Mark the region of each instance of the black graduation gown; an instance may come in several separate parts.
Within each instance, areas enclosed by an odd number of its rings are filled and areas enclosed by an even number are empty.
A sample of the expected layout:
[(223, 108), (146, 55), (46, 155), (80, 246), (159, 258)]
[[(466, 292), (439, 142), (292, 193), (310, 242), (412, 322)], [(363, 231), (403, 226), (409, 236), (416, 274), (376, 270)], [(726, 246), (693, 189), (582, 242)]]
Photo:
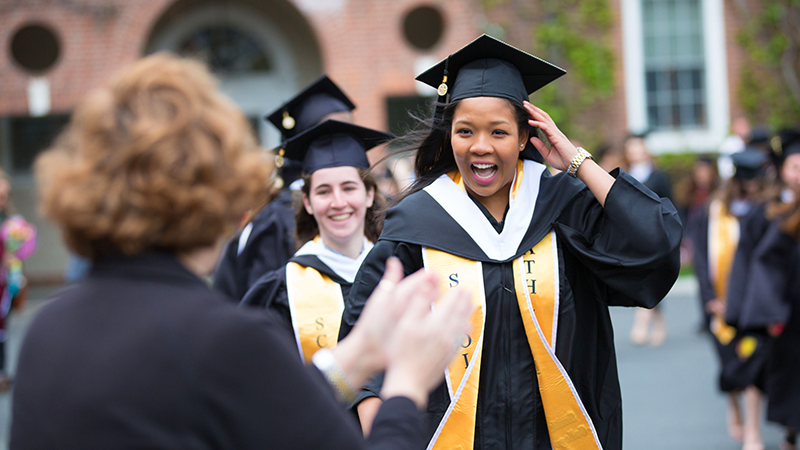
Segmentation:
[[(294, 342), (295, 338), (286, 286), (286, 265), (279, 269), (263, 275), (251, 287), (244, 296), (241, 302), (242, 306), (258, 308), (264, 308), (271, 311), (281, 318), (281, 327)], [(344, 300), (348, 297), (352, 284), (341, 277), (317, 257), (313, 255), (296, 255), (289, 260), (305, 267), (310, 267), (328, 276), (341, 287)]]
[(786, 242), (787, 236), (783, 235), (778, 222), (768, 220), (766, 216), (767, 203), (762, 203), (754, 207), (742, 220), (740, 238), (730, 276), (726, 314), (726, 322), (741, 330), (763, 330), (772, 324), (785, 322), (789, 315), (790, 309), (788, 304), (784, 302), (781, 293), (788, 280), (776, 268), (787, 261), (786, 253), (792, 247), (782, 248), (775, 243)]
[(290, 189), (283, 189), (276, 198), (262, 209), (252, 221), (252, 229), (242, 252), (238, 253), (240, 232), (236, 234), (226, 246), (221, 260), (214, 275), (213, 288), (238, 302), (257, 279), (264, 274), (282, 267), (297, 250), (294, 238), (295, 224), (294, 220), (295, 210), (292, 204), (292, 195)]
[(642, 183), (659, 197), (662, 198), (672, 199), (672, 188), (670, 179), (667, 173), (654, 168), (648, 178)]
[(796, 430), (800, 430), (800, 244), (793, 242), (786, 236), (775, 243), (789, 250), (785, 253), (788, 257), (778, 270), (784, 282), (777, 285), (783, 286), (782, 299), (792, 309), (785, 323), (783, 331), (775, 341), (767, 368), (767, 384), (766, 391), (768, 398), (767, 417), (769, 421), (776, 422)]
[[(737, 252), (735, 264), (740, 263), (738, 267), (747, 266), (746, 282), (732, 282), (730, 287), (737, 286), (737, 294), (728, 301), (735, 300), (735, 308), (727, 316), (737, 320), (740, 326), (763, 336), (766, 356), (761, 364), (768, 402), (767, 419), (800, 430), (800, 244), (780, 230), (780, 220), (769, 221), (765, 216), (766, 205), (760, 205), (748, 218), (747, 234), (743, 234), (742, 239), (746, 239), (741, 256)], [(764, 330), (767, 326), (784, 323), (784, 329), (777, 339), (770, 337)]]
[[(758, 330), (746, 329), (737, 329), (736, 335), (730, 343), (724, 345), (708, 330), (720, 360), (720, 371), (718, 381), (719, 389), (723, 392), (731, 392), (740, 390), (752, 385), (764, 389), (764, 367), (769, 354), (767, 350), (771, 345), (769, 337), (759, 328)], [(698, 281), (701, 300), (704, 306), (709, 302), (717, 297), (710, 275), (709, 248), (709, 217), (708, 204), (697, 213), (696, 219), (691, 228), (691, 236), (693, 244), (693, 257), (696, 276)], [(754, 339), (758, 343), (756, 351), (751, 355), (747, 357), (736, 351), (743, 339)], [(750, 245), (746, 242), (752, 241), (752, 237), (744, 238), (748, 234), (753, 234), (752, 224), (745, 226), (743, 222), (752, 220), (747, 215), (739, 217), (740, 225), (740, 239), (746, 239), (745, 246)], [(743, 276), (742, 256), (737, 253), (730, 274), (731, 285), (733, 278)], [(737, 300), (734, 300), (733, 308), (738, 308)], [(738, 257), (740, 261), (739, 267), (735, 262)], [(729, 293), (728, 306), (731, 302)]]
[(769, 382), (770, 373), (767, 367), (775, 340), (767, 331), (768, 326), (778, 323), (785, 323), (790, 313), (789, 305), (785, 302), (781, 294), (787, 280), (777, 268), (786, 261), (785, 252), (792, 246), (784, 247), (775, 244), (788, 238), (781, 232), (777, 223), (769, 221), (766, 216), (767, 203), (758, 204), (742, 219), (739, 243), (731, 271), (725, 321), (737, 329), (737, 341), (746, 336), (751, 340), (750, 346), (755, 348), (750, 357), (741, 358), (739, 372), (736, 377), (747, 383), (764, 390)]
[[(396, 255), (402, 262), (407, 275), (424, 266), (420, 250), (423, 245), (482, 262), (486, 295), (486, 318), (475, 432), (475, 449), (514, 448), (551, 449), (532, 357), (514, 290), (512, 260), (528, 251), (553, 229), (557, 235), (560, 295), (556, 355), (568, 372), (595, 426), (601, 443), (606, 450), (622, 448), (621, 399), (608, 305), (655, 307), (677, 279), (682, 228), (671, 202), (659, 198), (626, 173), (619, 172), (603, 209), (583, 183), (564, 174), (551, 176), (545, 170), (541, 177), (540, 192), (535, 204), (535, 213), (514, 257), (504, 261), (491, 261), (476, 243), (425, 190), (408, 196), (388, 212), (383, 233), (356, 277), (343, 317), (342, 334), (346, 334), (356, 321), (368, 296), (379, 282), (386, 258)], [(427, 439), (431, 438), (450, 401), (444, 383), (432, 393), (426, 413)], [(378, 382), (367, 387), (374, 396), (379, 392)]]
[(98, 259), (87, 278), (41, 309), (28, 331), (21, 350), (14, 392), (10, 448), (17, 450), (38, 449), (183, 449), (347, 449), (360, 448), (419, 450), (423, 445), (419, 413), (411, 400), (395, 397), (380, 412), (367, 444), (356, 425), (340, 406), (321, 373), (300, 363), (291, 341), (277, 331), (272, 316), (237, 308), (184, 268), (169, 254), (152, 254), (133, 257), (113, 257)]

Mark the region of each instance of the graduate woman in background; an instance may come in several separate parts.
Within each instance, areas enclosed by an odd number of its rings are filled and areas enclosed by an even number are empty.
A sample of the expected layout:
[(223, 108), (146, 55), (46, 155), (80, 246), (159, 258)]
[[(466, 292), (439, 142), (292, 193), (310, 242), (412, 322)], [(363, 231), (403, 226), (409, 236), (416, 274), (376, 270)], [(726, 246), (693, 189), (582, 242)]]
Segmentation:
[[(248, 212), (244, 228), (229, 241), (214, 275), (213, 287), (238, 302), (259, 277), (284, 265), (298, 248), (294, 238), (295, 230), (293, 198), (291, 184), (299, 178), (302, 166), (301, 162), (279, 154), (276, 159), (277, 175), (274, 185), (275, 191), (272, 195), (264, 194), (265, 207)], [(319, 123), (328, 119), (334, 119), (345, 122), (353, 122), (352, 110), (356, 107), (342, 90), (327, 76), (323, 75), (265, 118), (281, 132), (282, 143)]]
[(241, 301), (244, 305), (266, 308), (275, 312), (282, 318), (290, 337), (295, 341), (301, 357), (307, 362), (318, 349), (336, 346), (344, 303), (359, 267), (379, 235), (382, 227), (377, 214), (385, 203), (370, 172), (366, 151), (390, 139), (392, 135), (347, 123), (328, 120), (287, 141), (284, 146), (287, 157), (303, 162), (302, 202), (296, 207), (297, 241), (303, 245), (284, 267), (266, 274), (257, 280)]
[[(388, 261), (386, 275), (351, 335), (334, 349), (323, 349), (314, 356), (314, 366), (304, 366), (272, 316), (236, 307), (201, 279), (212, 271), (229, 231), (268, 188), (270, 164), (252, 137), (250, 125), (243, 113), (217, 90), (215, 80), (201, 64), (157, 53), (126, 68), (79, 104), (62, 138), (35, 163), (44, 212), (59, 225), (69, 249), (92, 260), (91, 273), (42, 309), (30, 325), (19, 357), (18, 378), (14, 391), (10, 449), (349, 449), (368, 448), (415, 450), (423, 445), (419, 414), (468, 328), (471, 306), (466, 292), (455, 290), (438, 311), (431, 312), (430, 304), (436, 297), (435, 276), (420, 272), (403, 281), (399, 262)], [(391, 397), (381, 410), (368, 442), (335, 398), (348, 399), (374, 372), (386, 370), (385, 396)]]
[[(737, 329), (725, 323), (725, 313), (730, 275), (740, 234), (740, 222), (758, 200), (764, 189), (764, 167), (768, 161), (766, 153), (752, 148), (732, 155), (734, 173), (713, 196), (704, 209), (698, 211), (692, 223), (693, 259), (705, 312), (710, 316), (709, 330), (720, 360), (719, 389), (728, 395), (729, 401), (727, 423), (729, 435), (737, 442), (760, 442), (761, 393), (763, 382), (757, 387), (760, 371), (756, 366), (763, 366), (763, 359), (747, 357), (736, 352), (742, 339), (748, 339), (746, 333), (737, 333)], [(743, 391), (745, 410), (743, 416), (739, 401), (739, 395)]]
[[(768, 399), (767, 419), (785, 426), (787, 431), (782, 450), (796, 449), (796, 433), (800, 428), (800, 302), (800, 188), (800, 129), (784, 130), (770, 141), (776, 156), (775, 160), (784, 189), (771, 200), (758, 206), (743, 220), (741, 238), (732, 270), (726, 321), (739, 329), (748, 331), (752, 338), (736, 350), (755, 355), (766, 354), (770, 359), (761, 358), (761, 385)], [(749, 443), (746, 429), (744, 450), (763, 448), (759, 433)]]
[[(621, 399), (608, 305), (655, 307), (677, 279), (682, 228), (674, 207), (624, 172), (607, 173), (590, 159), (587, 151), (574, 147), (544, 111), (527, 102), (528, 95), (565, 73), (560, 68), (484, 35), (419, 76), (418, 80), (439, 88), (440, 97), (432, 121), (423, 124), (408, 149), (417, 151), (415, 167), (418, 178), (406, 196), (386, 214), (383, 233), (357, 274), (343, 318), (344, 334), (356, 321), (369, 294), (379, 282), (386, 257), (398, 256), (407, 274), (424, 267), (440, 275), (442, 290), (457, 286), (471, 291), (477, 308), (472, 318), (474, 331), (463, 338), (462, 348), (448, 366), (445, 381), (431, 396), (426, 413), (428, 448), (620, 449), (622, 442)], [(546, 162), (563, 173), (550, 177), (545, 165), (537, 161), (537, 149)], [(375, 382), (368, 387), (374, 397), (361, 402), (380, 402)]]

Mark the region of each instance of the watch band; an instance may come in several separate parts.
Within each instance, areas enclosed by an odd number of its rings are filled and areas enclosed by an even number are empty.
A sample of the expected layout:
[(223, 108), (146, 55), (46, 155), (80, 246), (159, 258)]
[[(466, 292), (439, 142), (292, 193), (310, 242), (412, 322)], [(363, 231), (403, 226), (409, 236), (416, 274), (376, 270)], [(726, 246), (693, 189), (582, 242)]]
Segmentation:
[(313, 354), (312, 358), (312, 362), (325, 377), (328, 382), (334, 389), (338, 397), (343, 401), (349, 404), (356, 400), (357, 392), (347, 378), (331, 350), (327, 348), (322, 348)]
[(593, 159), (592, 155), (587, 151), (581, 147), (577, 147), (578, 152), (572, 160), (570, 164), (567, 172), (569, 176), (576, 177), (577, 175), (577, 170), (586, 159)]

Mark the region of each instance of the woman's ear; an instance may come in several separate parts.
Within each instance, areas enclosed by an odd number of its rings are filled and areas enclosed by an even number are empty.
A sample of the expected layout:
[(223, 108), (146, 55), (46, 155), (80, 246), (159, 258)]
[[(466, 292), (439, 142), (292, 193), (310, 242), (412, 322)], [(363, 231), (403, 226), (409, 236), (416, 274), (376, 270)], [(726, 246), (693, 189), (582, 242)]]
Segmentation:
[(302, 202), (306, 211), (309, 215), (313, 216), (313, 210), (307, 195), (305, 194), (306, 193), (302, 194)]
[(520, 133), (520, 137), (519, 150), (521, 153), (525, 148), (529, 140), (530, 134), (529, 136), (530, 129), (525, 129)]
[(368, 189), (367, 188), (366, 201), (366, 205), (367, 209), (371, 208), (373, 206), (375, 193), (375, 188), (373, 187)]

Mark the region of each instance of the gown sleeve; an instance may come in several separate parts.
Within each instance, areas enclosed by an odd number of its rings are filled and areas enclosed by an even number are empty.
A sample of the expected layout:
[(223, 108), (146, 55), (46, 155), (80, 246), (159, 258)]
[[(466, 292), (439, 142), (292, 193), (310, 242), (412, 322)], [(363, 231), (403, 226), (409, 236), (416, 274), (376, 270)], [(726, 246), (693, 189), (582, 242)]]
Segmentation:
[(625, 172), (613, 173), (616, 179), (607, 196), (604, 208), (599, 204), (589, 190), (585, 189), (574, 198), (554, 223), (554, 228), (566, 247), (596, 278), (608, 288), (605, 298), (609, 305), (620, 306), (639, 306), (649, 308), (656, 306), (671, 288), (677, 278), (680, 267), (679, 255), (683, 229), (676, 210), (668, 199), (662, 199)]
[(241, 255), (243, 276), (245, 285), (242, 290), (242, 295), (264, 274), (278, 269), (284, 266), (296, 251), (293, 235), (294, 231), (294, 209), (287, 205), (284, 198), (280, 197), (265, 207), (253, 221), (254, 229)]
[(223, 294), (233, 301), (239, 301), (244, 293), (244, 291), (240, 291), (240, 287), (243, 283), (243, 278), (241, 272), (237, 267), (238, 255), (238, 242), (240, 237), (240, 233), (236, 233), (226, 245), (225, 249), (213, 277), (213, 289)]
[(796, 243), (793, 238), (782, 232), (779, 220), (770, 222), (768, 227), (751, 254), (748, 278), (744, 296), (740, 303), (740, 309), (738, 317), (738, 324), (741, 329), (750, 330), (763, 329), (775, 324), (788, 322), (791, 311), (791, 306), (787, 297), (787, 293), (790, 289), (793, 274), (790, 269), (790, 262), (792, 258)]
[(265, 310), (274, 315), (282, 331), (294, 340), (294, 332), (286, 287), (285, 283), (286, 277), (285, 266), (279, 269), (265, 274), (259, 278), (245, 294), (239, 306)]
[(708, 209), (705, 207), (698, 211), (696, 216), (692, 221), (691, 226), (687, 226), (687, 232), (690, 236), (692, 244), (693, 259), (694, 269), (698, 282), (701, 299), (704, 305), (717, 297), (710, 278), (710, 273), (708, 251), (708, 240), (709, 224)]

